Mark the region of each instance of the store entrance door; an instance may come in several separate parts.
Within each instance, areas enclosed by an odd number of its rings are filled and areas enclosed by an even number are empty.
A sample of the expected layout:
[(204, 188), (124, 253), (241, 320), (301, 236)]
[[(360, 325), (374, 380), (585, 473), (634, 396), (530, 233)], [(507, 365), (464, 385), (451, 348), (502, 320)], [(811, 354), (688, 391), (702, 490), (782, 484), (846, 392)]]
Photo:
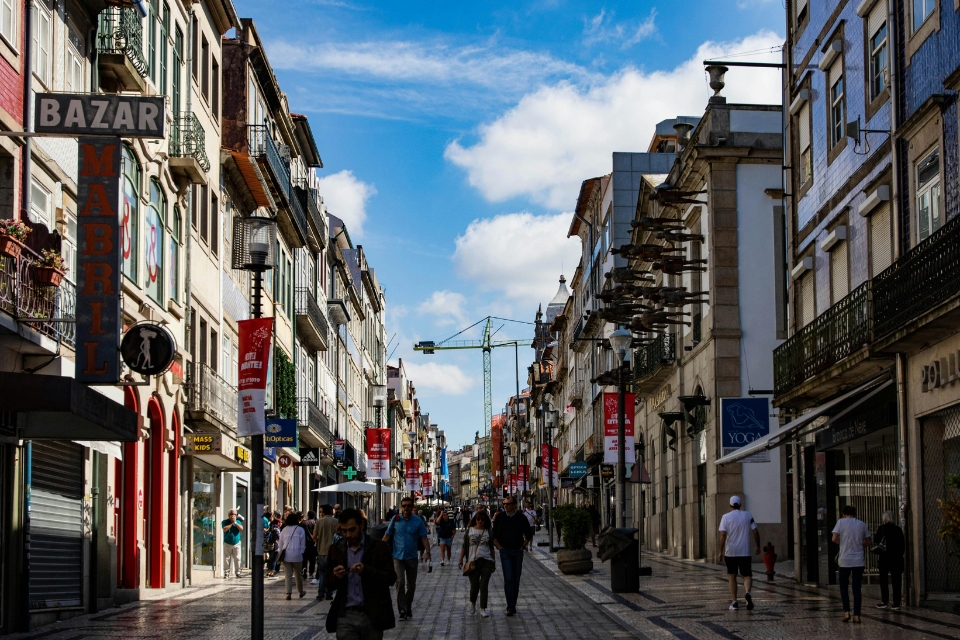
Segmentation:
[(697, 467), (698, 509), (698, 553), (697, 558), (706, 558), (706, 519), (705, 515), (706, 509), (706, 464), (699, 464)]
[[(245, 524), (249, 521), (248, 515), (249, 507), (248, 501), (249, 499), (247, 486), (242, 484), (238, 483), (236, 487), (236, 499), (235, 503), (237, 507), (239, 515), (242, 517)], [(244, 526), (241, 535), (240, 547), (241, 549), (241, 567), (246, 568), (249, 566), (248, 559), (248, 526)], [(251, 525), (256, 525), (251, 520)]]

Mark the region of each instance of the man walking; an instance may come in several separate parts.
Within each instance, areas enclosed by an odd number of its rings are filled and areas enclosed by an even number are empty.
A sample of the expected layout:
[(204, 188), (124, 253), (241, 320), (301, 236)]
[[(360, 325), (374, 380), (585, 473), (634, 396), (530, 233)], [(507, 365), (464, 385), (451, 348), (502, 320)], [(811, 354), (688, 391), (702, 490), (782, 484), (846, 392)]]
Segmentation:
[(418, 567), (418, 543), (422, 544), (427, 560), (431, 559), (428, 531), (423, 519), (414, 513), (414, 500), (410, 497), (404, 497), (401, 501), (401, 514), (394, 517), (389, 524), (382, 541), (392, 545), (392, 553), (395, 572), (398, 577), (397, 584), (397, 600), (399, 619), (403, 621), (412, 618), (412, 604), (415, 593)]
[(511, 495), (503, 500), (504, 511), (497, 514), (493, 524), (493, 540), (496, 547), (500, 552), (506, 602), (506, 616), (512, 616), (517, 613), (516, 606), (519, 593), (520, 580), (522, 571), (523, 549), (533, 538), (533, 531), (527, 518), (518, 511), (517, 499)]
[(384, 631), (396, 627), (389, 589), (396, 582), (397, 578), (387, 545), (366, 534), (367, 522), (361, 511), (356, 509), (345, 509), (339, 514), (338, 522), (343, 538), (329, 549), (329, 561), (326, 571), (326, 582), (337, 592), (326, 619), (326, 630), (340, 640), (382, 640)]
[(240, 551), (241, 533), (243, 530), (243, 518), (239, 516), (236, 509), (231, 509), (228, 513), (228, 518), (221, 523), (223, 534), (224, 558), (224, 578), (230, 578), (231, 564), (234, 566), (235, 577), (241, 577), (240, 560)]
[(328, 554), (339, 525), (338, 519), (332, 516), (333, 510), (330, 504), (321, 504), (320, 509), (321, 513), (315, 524), (312, 536), (316, 546), (317, 554), (317, 562), (318, 600), (332, 599), (333, 589), (326, 583), (326, 571), (328, 563)]
[(739, 496), (733, 495), (730, 500), (730, 511), (723, 515), (719, 526), (720, 538), (720, 561), (726, 563), (731, 599), (730, 610), (739, 610), (737, 595), (737, 572), (743, 577), (747, 610), (753, 610), (754, 604), (750, 591), (752, 583), (752, 557), (750, 547), (751, 530), (755, 545), (755, 554), (760, 555), (760, 537), (758, 528), (750, 512), (741, 509), (742, 504)]

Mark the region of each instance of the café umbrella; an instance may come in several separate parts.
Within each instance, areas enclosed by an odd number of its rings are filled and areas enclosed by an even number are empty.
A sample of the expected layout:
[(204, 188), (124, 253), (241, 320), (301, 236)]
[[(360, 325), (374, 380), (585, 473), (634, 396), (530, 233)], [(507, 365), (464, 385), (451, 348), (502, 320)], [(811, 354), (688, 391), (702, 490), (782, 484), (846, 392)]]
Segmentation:
[[(375, 493), (377, 489), (376, 483), (359, 481), (357, 480), (332, 485), (312, 490), (315, 492), (333, 492), (356, 493)], [(384, 486), (381, 489), (383, 493), (403, 493), (403, 491)]]

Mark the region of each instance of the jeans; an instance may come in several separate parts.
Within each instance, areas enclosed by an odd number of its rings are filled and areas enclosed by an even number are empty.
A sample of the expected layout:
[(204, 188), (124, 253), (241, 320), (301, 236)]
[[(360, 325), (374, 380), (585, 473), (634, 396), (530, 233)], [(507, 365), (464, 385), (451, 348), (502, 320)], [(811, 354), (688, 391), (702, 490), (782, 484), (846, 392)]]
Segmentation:
[(470, 589), (470, 603), (476, 603), (478, 594), (480, 599), (480, 609), (486, 609), (488, 602), (488, 586), (490, 578), (495, 569), (495, 564), (493, 561), (480, 558), (475, 561), (476, 569), (469, 575)]
[(229, 544), (224, 542), (223, 546), (224, 550), (224, 577), (229, 577), (231, 572), (231, 564), (233, 565), (234, 575), (238, 577), (241, 575), (240, 558), (240, 544)]
[(882, 603), (886, 604), (890, 604), (888, 586), (888, 576), (892, 585), (893, 596), (892, 605), (898, 607), (901, 605), (901, 596), (903, 571), (895, 571), (886, 567), (881, 564), (879, 570), (879, 577)]
[(319, 555), (317, 558), (317, 578), (319, 582), (318, 587), (318, 596), (322, 597), (329, 594), (326, 588), (326, 572), (328, 557), (327, 555)]
[(848, 585), (852, 575), (853, 595), (853, 615), (859, 616), (861, 609), (861, 583), (864, 570), (864, 566), (858, 567), (839, 567), (839, 585), (843, 611), (850, 612), (850, 607), (848, 591)]
[(396, 585), (398, 610), (401, 614), (406, 613), (410, 613), (412, 610), (411, 606), (413, 601), (416, 588), (416, 583), (418, 567), (418, 559), (414, 558), (409, 560), (400, 560), (393, 558), (394, 566), (398, 579)]
[(523, 553), (522, 549), (513, 550), (501, 549), (500, 556), (503, 573), (504, 589), (507, 607), (508, 610), (515, 610), (519, 592), (520, 580), (522, 571)]
[(284, 574), (286, 593), (289, 596), (292, 592), (292, 583), (295, 578), (298, 594), (303, 593), (302, 562), (289, 562), (282, 562)]
[(383, 632), (374, 629), (370, 620), (366, 613), (358, 611), (353, 611), (347, 610), (345, 614), (337, 619), (337, 625), (336, 636), (337, 640), (382, 640), (383, 636)]

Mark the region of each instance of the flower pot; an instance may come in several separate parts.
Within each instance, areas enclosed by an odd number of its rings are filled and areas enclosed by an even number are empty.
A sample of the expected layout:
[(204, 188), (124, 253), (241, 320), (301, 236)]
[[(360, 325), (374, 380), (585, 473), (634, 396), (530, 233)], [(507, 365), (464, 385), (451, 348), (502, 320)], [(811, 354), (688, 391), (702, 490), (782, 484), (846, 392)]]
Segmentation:
[(571, 550), (565, 549), (560, 549), (557, 553), (557, 557), (558, 567), (563, 574), (570, 575), (576, 575), (589, 573), (593, 568), (593, 555), (591, 551), (586, 549)]
[(0, 253), (15, 259), (19, 257), (24, 245), (14, 237), (0, 234)]
[(53, 267), (43, 266), (36, 266), (36, 283), (41, 286), (46, 286), (59, 287), (64, 277), (64, 272)]

